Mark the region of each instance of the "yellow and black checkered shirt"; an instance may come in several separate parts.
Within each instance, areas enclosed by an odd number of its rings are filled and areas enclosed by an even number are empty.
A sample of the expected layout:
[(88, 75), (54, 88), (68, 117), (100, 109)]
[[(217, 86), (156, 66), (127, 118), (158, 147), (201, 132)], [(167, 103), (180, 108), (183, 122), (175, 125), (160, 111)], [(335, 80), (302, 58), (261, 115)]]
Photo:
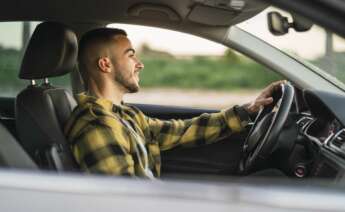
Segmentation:
[(168, 120), (166, 121), (148, 117), (135, 107), (126, 104), (118, 105), (114, 105), (110, 100), (88, 96), (83, 93), (76, 96), (78, 105), (74, 110), (65, 127), (65, 134), (71, 146), (74, 155), (82, 170), (93, 173), (99, 173), (117, 175), (145, 176), (143, 155), (138, 142), (142, 142), (147, 152), (147, 166), (155, 176), (160, 176), (161, 159), (160, 155), (160, 151), (168, 150), (180, 145), (183, 146), (191, 146), (207, 144), (215, 142), (221, 138), (237, 132), (242, 131), (249, 121), (248, 117), (241, 112), (237, 112), (238, 108), (232, 108), (218, 113), (208, 114), (203, 114), (196, 118), (185, 120)]

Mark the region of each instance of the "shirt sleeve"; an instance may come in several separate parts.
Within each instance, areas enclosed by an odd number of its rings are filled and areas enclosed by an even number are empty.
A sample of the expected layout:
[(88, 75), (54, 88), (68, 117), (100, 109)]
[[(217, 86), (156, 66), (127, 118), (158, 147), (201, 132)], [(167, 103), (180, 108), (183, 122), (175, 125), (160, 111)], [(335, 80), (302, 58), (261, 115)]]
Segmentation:
[(129, 148), (128, 139), (125, 133), (123, 133), (122, 125), (118, 124), (114, 126), (113, 123), (113, 128), (97, 123), (89, 124), (78, 137), (74, 139), (72, 146), (73, 153), (82, 170), (93, 173), (99, 173), (113, 175), (121, 175), (134, 176), (134, 162), (132, 157), (129, 152)]
[(151, 134), (153, 138), (158, 141), (161, 150), (167, 150), (179, 145), (188, 146), (202, 145), (205, 144), (212, 143), (232, 134), (243, 131), (250, 121), (249, 117), (245, 110), (242, 107), (237, 106), (217, 113), (207, 114), (203, 114), (196, 118), (185, 120), (171, 120), (163, 121), (158, 119), (148, 118), (147, 119)]

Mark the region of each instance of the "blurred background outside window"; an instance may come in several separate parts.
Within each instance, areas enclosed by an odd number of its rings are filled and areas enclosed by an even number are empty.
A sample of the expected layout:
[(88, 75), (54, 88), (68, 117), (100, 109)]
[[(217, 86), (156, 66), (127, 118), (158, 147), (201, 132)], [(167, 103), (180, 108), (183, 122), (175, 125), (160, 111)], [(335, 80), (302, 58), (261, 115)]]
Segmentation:
[[(29, 80), (22, 80), (18, 77), (22, 59), (26, 46), (35, 28), (40, 22), (0, 22), (0, 97), (14, 97), (29, 84)], [(52, 78), (48, 80), (54, 85), (61, 86), (71, 89), (70, 82), (70, 75), (65, 76)]]
[(271, 82), (282, 78), (277, 74), (245, 56), (214, 42), (191, 35), (164, 29), (132, 25), (118, 24), (112, 24), (107, 27), (120, 28), (126, 30), (127, 34), (145, 67), (140, 76), (140, 80), (141, 90), (135, 94), (129, 94), (124, 98), (129, 102), (170, 105), (219, 109), (226, 108), (236, 104), (242, 104), (253, 100), (261, 89)]

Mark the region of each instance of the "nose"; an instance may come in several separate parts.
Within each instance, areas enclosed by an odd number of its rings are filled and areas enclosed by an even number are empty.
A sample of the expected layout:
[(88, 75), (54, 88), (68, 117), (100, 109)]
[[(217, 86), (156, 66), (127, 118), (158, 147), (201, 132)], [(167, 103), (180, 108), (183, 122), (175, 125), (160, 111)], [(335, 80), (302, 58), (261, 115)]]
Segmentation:
[(144, 65), (139, 59), (136, 64), (136, 68), (139, 70), (140, 70), (144, 69)]

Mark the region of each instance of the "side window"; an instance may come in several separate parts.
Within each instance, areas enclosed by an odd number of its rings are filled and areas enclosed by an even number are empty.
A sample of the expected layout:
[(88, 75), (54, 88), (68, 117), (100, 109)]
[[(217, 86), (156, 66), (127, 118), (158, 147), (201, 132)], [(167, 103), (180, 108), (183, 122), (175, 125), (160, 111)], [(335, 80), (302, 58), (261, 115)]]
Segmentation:
[(222, 45), (194, 36), (186, 34), (162, 29), (130, 25), (116, 24), (108, 25), (108, 27), (120, 28), (125, 30), (134, 47), (137, 50), (138, 56), (145, 66), (144, 70), (140, 74), (140, 83), (141, 89), (138, 93), (130, 94), (125, 97), (125, 101), (129, 102), (194, 107), (219, 109), (228, 107), (237, 104), (243, 104), (255, 98), (259, 91), (264, 87), (271, 82), (281, 78), (277, 74), (243, 55), (233, 51)]
[[(18, 76), (22, 59), (26, 45), (29, 40), (34, 29), (39, 23), (37, 22), (0, 22), (0, 97), (14, 97), (30, 83), (26, 80), (21, 80)], [(55, 85), (70, 88), (70, 82), (68, 74), (67, 76), (57, 77), (49, 80)]]

